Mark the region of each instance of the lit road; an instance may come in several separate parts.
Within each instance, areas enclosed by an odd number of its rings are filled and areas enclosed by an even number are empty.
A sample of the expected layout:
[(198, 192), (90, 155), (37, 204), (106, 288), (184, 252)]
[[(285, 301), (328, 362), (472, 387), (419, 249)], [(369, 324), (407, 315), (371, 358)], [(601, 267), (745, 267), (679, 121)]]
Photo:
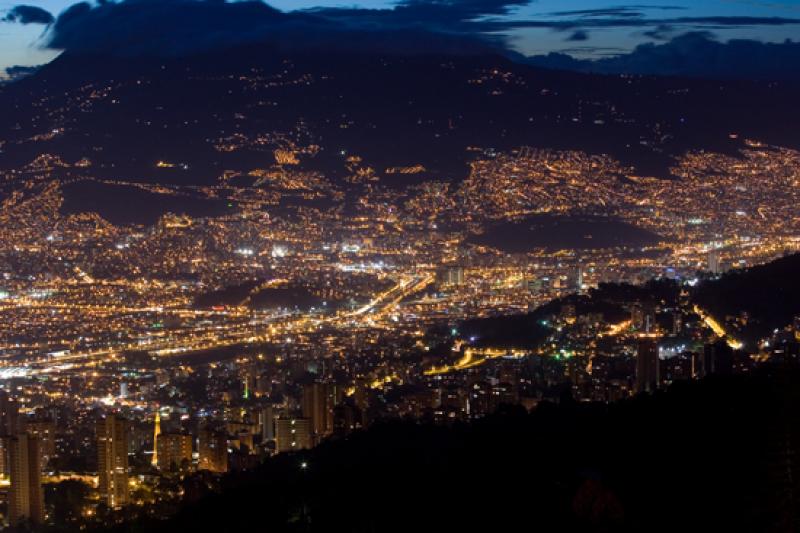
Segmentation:
[[(426, 274), (403, 277), (396, 285), (377, 295), (367, 304), (357, 310), (324, 316), (298, 315), (294, 314), (268, 315), (256, 312), (249, 312), (250, 320), (208, 325), (183, 331), (152, 333), (137, 341), (112, 345), (94, 350), (53, 355), (42, 355), (27, 362), (43, 370), (65, 365), (88, 364), (98, 360), (112, 359), (124, 351), (145, 351), (162, 356), (183, 354), (242, 344), (265, 343), (284, 340), (288, 335), (311, 332), (325, 326), (342, 327), (360, 323), (373, 324), (386, 318), (395, 311), (403, 299), (425, 288), (435, 280), (434, 275)], [(231, 318), (245, 318), (249, 315), (240, 308), (222, 311), (199, 311), (190, 309), (132, 308), (118, 308), (98, 306), (84, 306), (54, 305), (35, 300), (27, 300), (23, 302), (31, 307), (100, 312), (134, 313), (149, 312), (164, 312), (197, 316), (225, 316)], [(17, 301), (17, 308), (23, 301)]]
[(727, 344), (732, 348), (736, 349), (740, 349), (743, 347), (743, 343), (728, 334), (724, 327), (709, 314), (707, 313), (697, 305), (694, 305), (694, 310), (702, 319), (707, 326), (719, 337), (726, 340)]
[(428, 369), (423, 373), (427, 376), (435, 376), (472, 368), (479, 366), (492, 359), (503, 358), (522, 358), (533, 354), (535, 352), (524, 350), (507, 349), (497, 348), (466, 348), (461, 359), (452, 365), (445, 365)]

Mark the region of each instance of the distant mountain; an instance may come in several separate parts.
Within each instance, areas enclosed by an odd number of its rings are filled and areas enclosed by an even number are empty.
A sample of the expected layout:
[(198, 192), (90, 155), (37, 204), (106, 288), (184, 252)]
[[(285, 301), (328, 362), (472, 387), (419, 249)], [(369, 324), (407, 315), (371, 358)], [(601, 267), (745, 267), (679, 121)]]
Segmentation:
[[(69, 163), (88, 158), (95, 177), (151, 182), (214, 183), (224, 170), (248, 170), (272, 162), (272, 150), (290, 143), (320, 150), (300, 158), (299, 166), (335, 177), (346, 173), (343, 160), (354, 155), (375, 168), (382, 183), (394, 184), (437, 179), (462, 180), (475, 150), (506, 150), (524, 145), (609, 154), (643, 174), (665, 175), (672, 156), (692, 148), (734, 153), (744, 137), (787, 146), (800, 146), (800, 134), (794, 126), (800, 117), (796, 87), (790, 83), (726, 82), (567, 73), (525, 66), (498, 56), (396, 56), (347, 53), (314, 54), (286, 53), (267, 46), (252, 46), (180, 58), (110, 57), (66, 53), (30, 77), (5, 87), (1, 92), (0, 169), (20, 168), (43, 153), (56, 154)], [(386, 173), (387, 169), (418, 166), (426, 171), (411, 175)], [(156, 169), (158, 160), (173, 163), (175, 167)]]

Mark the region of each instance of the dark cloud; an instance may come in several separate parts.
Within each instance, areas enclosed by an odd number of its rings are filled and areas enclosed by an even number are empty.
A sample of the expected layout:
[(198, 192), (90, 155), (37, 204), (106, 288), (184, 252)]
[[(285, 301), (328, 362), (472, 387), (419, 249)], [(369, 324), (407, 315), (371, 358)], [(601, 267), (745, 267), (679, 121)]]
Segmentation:
[(60, 14), (47, 35), (49, 48), (80, 52), (96, 52), (103, 51), (122, 54), (153, 54), (178, 55), (220, 46), (229, 46), (252, 41), (270, 34), (278, 25), (289, 24), (300, 18), (286, 15), (261, 2), (249, 1), (230, 3), (218, 1), (172, 0), (127, 0), (120, 2), (108, 2), (95, 5), (84, 2), (73, 5)]
[(427, 13), (447, 14), (461, 20), (468, 20), (488, 15), (508, 15), (515, 7), (524, 6), (530, 4), (532, 0), (400, 0), (391, 12), (406, 12), (423, 15)]
[(680, 6), (662, 5), (658, 6), (632, 5), (627, 6), (622, 6), (592, 9), (573, 10), (552, 12), (548, 14), (549, 16), (560, 17), (579, 17), (583, 18), (606, 17), (643, 17), (646, 10), (670, 11), (685, 10), (687, 7)]
[(696, 77), (723, 79), (800, 79), (800, 42), (767, 43), (751, 40), (732, 40), (725, 43), (718, 41), (709, 32), (689, 32), (662, 44), (650, 43), (639, 45), (631, 53), (591, 60), (582, 60), (563, 53), (555, 53), (527, 58), (530, 64), (550, 68), (607, 74), (633, 74)]
[[(663, 5), (653, 6), (636, 5), (555, 12), (528, 19), (512, 14), (535, 0), (400, 0), (390, 8), (378, 9), (332, 7), (283, 12), (259, 0), (99, 0), (95, 3), (82, 2), (69, 7), (49, 26), (44, 41), (49, 48), (77, 52), (170, 56), (183, 55), (254, 43), (267, 43), (286, 50), (459, 54), (501, 53), (518, 60), (520, 55), (509, 48), (505, 33), (526, 28), (543, 28), (564, 33), (565, 42), (586, 42), (593, 30), (626, 28), (663, 43), (642, 45), (630, 53), (608, 58), (609, 50), (597, 51), (597, 61), (576, 60), (567, 53), (530, 58), (531, 63), (558, 68), (612, 73), (621, 72), (663, 74), (703, 75), (706, 63), (709, 76), (732, 77), (740, 53), (754, 60), (738, 77), (770, 77), (777, 68), (776, 58), (792, 59), (796, 44), (767, 45), (752, 41), (734, 41), (725, 45), (696, 30), (707, 28), (753, 27), (800, 24), (800, 19), (773, 17), (666, 17), (662, 15), (683, 9), (678, 6)], [(586, 51), (576, 55), (585, 56), (592, 53), (591, 47), (584, 47)], [(685, 35), (670, 39), (682, 31)]]
[(691, 28), (715, 26), (721, 28), (796, 25), (800, 24), (800, 18), (772, 17), (757, 17), (739, 16), (733, 17), (719, 16), (697, 17), (655, 18), (613, 16), (615, 17), (600, 17), (556, 19), (547, 19), (492, 21), (485, 22), (482, 27), (482, 31), (498, 31), (516, 28), (548, 28), (558, 31), (564, 31), (580, 29), (611, 28), (639, 28), (643, 30), (668, 26)]
[(5, 22), (13, 22), (23, 24), (42, 24), (46, 25), (54, 22), (54, 18), (52, 14), (46, 10), (35, 6), (23, 5), (17, 5), (9, 10), (1, 20)]
[(13, 81), (32, 75), (40, 69), (40, 66), (16, 66), (7, 67), (5, 70), (6, 77), (11, 81)]
[(578, 30), (571, 33), (565, 40), (569, 42), (573, 42), (586, 41), (590, 38), (587, 32), (583, 30)]
[(652, 29), (643, 32), (643, 35), (650, 38), (655, 40), (662, 41), (669, 40), (671, 36), (675, 31), (674, 27), (668, 24), (660, 24)]
[(402, 0), (393, 7), (388, 9), (346, 8), (336, 7), (310, 9), (308, 12), (346, 25), (353, 28), (367, 28), (389, 30), (404, 28), (414, 28), (451, 34), (456, 33), (486, 39), (486, 31), (509, 29), (514, 26), (501, 27), (503, 23), (494, 18), (490, 20), (486, 18), (508, 15), (517, 7), (530, 4), (533, 0)]
[(403, 0), (391, 9), (331, 8), (289, 12), (282, 12), (258, 0), (229, 1), (221, 0), (122, 0), (117, 2), (105, 1), (95, 5), (83, 2), (71, 6), (58, 17), (47, 36), (47, 47), (76, 52), (111, 52), (119, 54), (145, 54), (178, 55), (255, 42), (270, 42), (285, 48), (298, 48), (320, 46), (338, 48), (379, 46), (397, 51), (422, 52), (427, 45), (432, 53), (448, 51), (504, 50), (502, 36), (483, 34), (478, 27), (480, 17), (506, 15), (516, 7), (527, 4), (532, 0)]

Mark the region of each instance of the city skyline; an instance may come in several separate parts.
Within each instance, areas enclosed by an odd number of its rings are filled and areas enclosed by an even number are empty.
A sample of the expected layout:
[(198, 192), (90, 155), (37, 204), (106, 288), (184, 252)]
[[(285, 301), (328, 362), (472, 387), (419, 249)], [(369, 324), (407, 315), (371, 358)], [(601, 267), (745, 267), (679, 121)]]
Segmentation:
[(521, 523), (541, 531), (792, 531), (800, 528), (800, 236), (800, 53), (794, 4), (702, 1), (601, 6), (576, 0), (415, 0), (358, 6), (192, 0), (129, 0), (86, 4), (2, 5), (0, 31), (31, 30), (60, 55), (43, 67), (12, 69), (0, 89), (0, 527), (11, 532), (270, 531), (279, 532), (514, 531)]

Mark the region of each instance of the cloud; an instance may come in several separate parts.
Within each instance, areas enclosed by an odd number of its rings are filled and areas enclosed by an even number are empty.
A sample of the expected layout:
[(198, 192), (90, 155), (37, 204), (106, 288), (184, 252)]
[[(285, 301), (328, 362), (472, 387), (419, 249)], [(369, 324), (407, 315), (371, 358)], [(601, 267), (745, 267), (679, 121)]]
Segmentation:
[(800, 42), (766, 43), (753, 40), (731, 40), (726, 43), (716, 40), (712, 34), (707, 32), (688, 32), (662, 44), (648, 43), (639, 45), (631, 53), (591, 60), (582, 60), (563, 53), (556, 53), (529, 57), (526, 62), (541, 67), (607, 74), (630, 74), (699, 77), (721, 79), (800, 79)]
[(431, 53), (486, 50), (505, 50), (502, 36), (485, 34), (480, 29), (482, 17), (507, 15), (516, 7), (528, 4), (532, 0), (402, 0), (390, 9), (324, 8), (301, 11), (282, 12), (258, 0), (122, 0), (117, 2), (105, 1), (95, 4), (84, 2), (73, 5), (60, 14), (45, 37), (48, 48), (78, 52), (109, 52), (124, 55), (146, 54), (180, 55), (250, 43), (271, 43), (283, 48), (297, 49), (319, 47), (342, 49), (359, 46), (367, 50), (372, 46), (398, 51), (423, 52), (426, 45)]
[(643, 32), (643, 35), (652, 39), (660, 41), (664, 41), (669, 40), (671, 34), (675, 33), (675, 28), (668, 24), (660, 24), (654, 28)]
[(733, 27), (739, 28), (746, 27), (771, 26), (800, 25), (800, 18), (774, 17), (720, 16), (657, 18), (647, 18), (639, 16), (623, 16), (599, 17), (550, 18), (522, 20), (488, 21), (483, 24), (483, 31), (497, 31), (515, 28), (548, 28), (558, 31), (564, 31), (580, 29), (611, 28), (638, 28), (645, 30), (652, 28), (671, 26), (680, 27), (684, 29), (714, 26), (722, 28)]
[[(286, 51), (311, 51), (372, 52), (402, 54), (469, 54), (500, 53), (518, 61), (521, 55), (510, 47), (505, 34), (530, 27), (563, 32), (565, 43), (586, 43), (594, 30), (629, 29), (637, 35), (661, 42), (644, 44), (627, 54), (581, 46), (581, 58), (596, 51), (597, 61), (576, 60), (566, 51), (527, 59), (530, 63), (554, 68), (611, 73), (671, 74), (722, 77), (786, 77), (796, 63), (787, 63), (780, 72), (778, 60), (794, 61), (795, 43), (769, 45), (754, 41), (719, 42), (698, 30), (711, 28), (754, 27), (800, 24), (800, 18), (773, 17), (673, 16), (685, 8), (668, 5), (639, 5), (552, 12), (524, 18), (517, 10), (536, 0), (399, 0), (389, 8), (325, 7), (283, 12), (259, 0), (98, 0), (94, 3), (80, 2), (66, 9), (48, 26), (43, 41), (48, 48), (76, 53), (170, 56), (179, 56), (249, 44), (267, 44)], [(736, 54), (744, 54), (745, 70)]]
[(31, 24), (41, 24), (46, 25), (54, 22), (54, 16), (46, 10), (35, 6), (23, 5), (17, 5), (10, 9), (1, 20), (5, 22), (19, 23), (24, 25)]
[(685, 10), (687, 8), (683, 6), (661, 5), (646, 6), (644, 5), (631, 5), (629, 6), (623, 6), (593, 9), (588, 9), (561, 11), (553, 12), (549, 13), (550, 16), (561, 17), (579, 17), (583, 18), (606, 17), (643, 17), (646, 10), (671, 11)]
[(448, 15), (463, 20), (473, 19), (487, 15), (508, 15), (515, 7), (524, 6), (530, 4), (532, 0), (402, 0), (390, 11), (399, 12), (405, 11), (418, 14), (433, 13), (440, 15)]
[(5, 70), (5, 74), (9, 81), (13, 81), (29, 76), (33, 74), (39, 70), (40, 66), (21, 66), (17, 65), (15, 66), (7, 67)]
[(568, 38), (564, 39), (569, 42), (575, 42), (586, 41), (590, 38), (587, 32), (583, 30), (574, 31)]

